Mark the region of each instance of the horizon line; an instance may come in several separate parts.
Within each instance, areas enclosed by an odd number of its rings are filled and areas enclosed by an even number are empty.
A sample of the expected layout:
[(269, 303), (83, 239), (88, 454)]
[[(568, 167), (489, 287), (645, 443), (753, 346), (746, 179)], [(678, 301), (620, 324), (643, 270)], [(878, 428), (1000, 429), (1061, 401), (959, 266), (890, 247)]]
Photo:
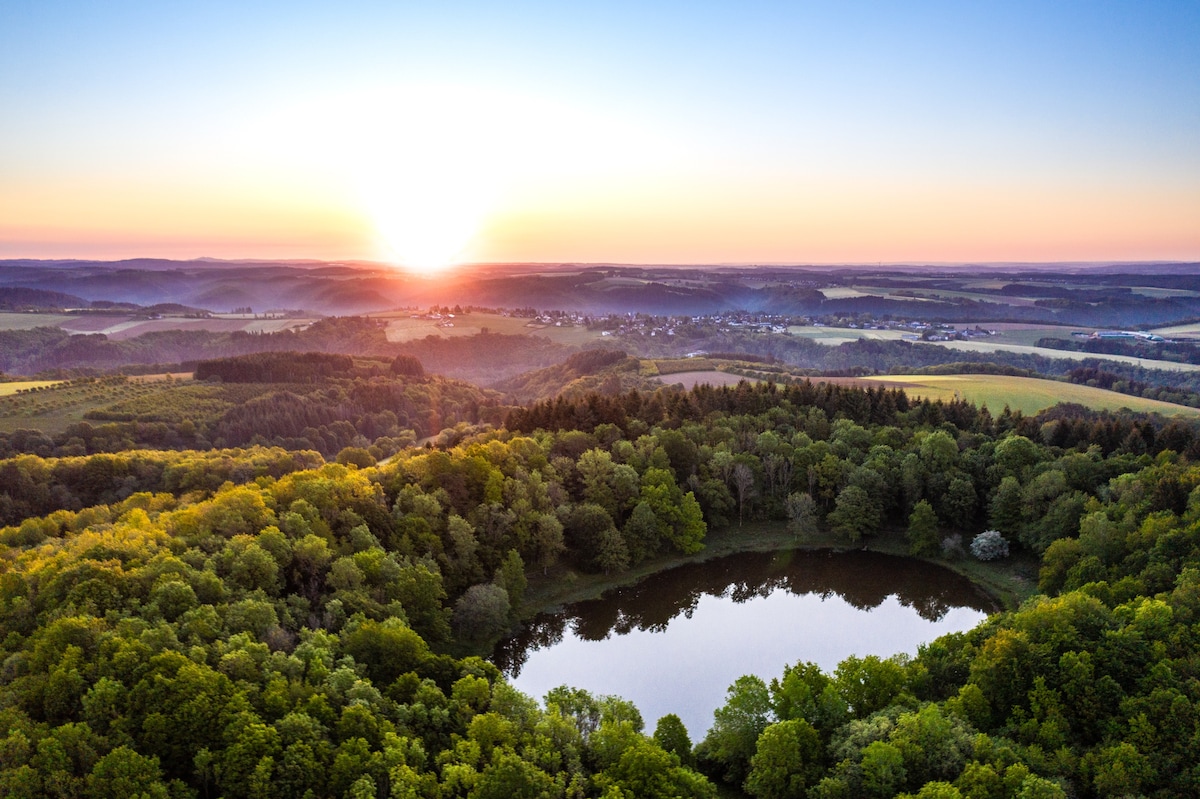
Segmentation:
[[(882, 261), (749, 261), (691, 262), (581, 261), (559, 260), (537, 261), (466, 261), (454, 264), (444, 271), (455, 272), (463, 269), (497, 267), (536, 267), (561, 269), (580, 268), (649, 268), (674, 269), (703, 268), (732, 268), (736, 269), (769, 268), (815, 269), (824, 268), (882, 268), (893, 267), (916, 268), (979, 267), (1003, 268), (1008, 267), (1059, 267), (1176, 266), (1200, 265), (1200, 257), (1193, 259), (1020, 260), (981, 260), (941, 261), (927, 260)], [(356, 258), (249, 258), (200, 256), (191, 258), (177, 258), (144, 255), (110, 259), (79, 257), (63, 258), (9, 257), (0, 259), (0, 266), (15, 263), (60, 264), (118, 264), (139, 261), (154, 261), (183, 264), (254, 264), (261, 265), (364, 266), (392, 269), (407, 269), (404, 264), (380, 260)]]

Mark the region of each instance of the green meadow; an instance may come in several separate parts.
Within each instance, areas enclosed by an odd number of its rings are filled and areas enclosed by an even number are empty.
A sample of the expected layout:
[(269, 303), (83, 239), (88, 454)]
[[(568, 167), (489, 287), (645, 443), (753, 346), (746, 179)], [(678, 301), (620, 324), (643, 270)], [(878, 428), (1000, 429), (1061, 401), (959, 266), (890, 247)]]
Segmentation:
[(913, 396), (944, 400), (963, 399), (978, 405), (986, 404), (994, 413), (1006, 406), (1027, 414), (1033, 414), (1060, 403), (1075, 403), (1097, 410), (1116, 410), (1124, 408), (1139, 412), (1155, 412), (1168, 416), (1200, 417), (1200, 409), (1132, 396), (1095, 387), (1051, 380), (1000, 375), (891, 375), (862, 378), (862, 382), (898, 387)]

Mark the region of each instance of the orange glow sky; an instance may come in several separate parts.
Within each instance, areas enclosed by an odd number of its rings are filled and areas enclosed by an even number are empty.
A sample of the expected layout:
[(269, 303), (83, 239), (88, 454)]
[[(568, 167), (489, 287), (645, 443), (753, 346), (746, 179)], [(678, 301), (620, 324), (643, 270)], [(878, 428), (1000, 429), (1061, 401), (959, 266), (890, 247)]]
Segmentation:
[(448, 261), (743, 263), (1200, 260), (1200, 6), (1189, 2), (1104, 6), (1087, 3), (915, 3), (893, 8), (846, 3), (715, 5), (532, 4), (442, 11), (399, 3), (322, 11), (292, 4), (210, 4), (186, 12), (140, 2), (102, 3), (6, 4), (0, 16), (0, 258), (242, 257), (390, 260), (433, 270)]

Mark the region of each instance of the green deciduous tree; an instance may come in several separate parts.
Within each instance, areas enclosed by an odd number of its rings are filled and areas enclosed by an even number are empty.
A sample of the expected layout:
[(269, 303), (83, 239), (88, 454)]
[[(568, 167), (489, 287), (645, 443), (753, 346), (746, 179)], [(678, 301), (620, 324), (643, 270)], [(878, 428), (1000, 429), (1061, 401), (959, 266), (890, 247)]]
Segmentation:
[(807, 786), (814, 783), (821, 773), (822, 746), (818, 733), (807, 721), (800, 719), (777, 722), (766, 727), (757, 740), (755, 753), (750, 760), (750, 769), (744, 785), (746, 791), (759, 799), (804, 799)]
[(508, 597), (511, 611), (515, 614), (519, 612), (527, 585), (527, 580), (525, 574), (524, 563), (516, 549), (509, 551), (497, 569), (493, 579), (494, 583), (504, 589)]
[(166, 799), (169, 795), (167, 788), (161, 781), (162, 775), (157, 758), (143, 756), (125, 746), (119, 746), (97, 762), (86, 779), (89, 795), (98, 799), (127, 799), (146, 796), (150, 799)]
[(882, 799), (893, 796), (903, 784), (906, 777), (903, 755), (897, 747), (884, 741), (874, 741), (862, 751), (861, 770), (862, 795)]
[(870, 496), (864, 489), (856, 485), (849, 485), (838, 494), (834, 510), (829, 513), (827, 519), (834, 531), (853, 543), (860, 541), (864, 535), (872, 534), (878, 529), (882, 514), (882, 509), (878, 501)]
[(844, 722), (848, 713), (848, 704), (839, 693), (833, 679), (824, 673), (814, 662), (802, 662), (785, 668), (782, 678), (772, 679), (770, 686), (771, 700), (775, 716), (781, 720), (794, 719), (805, 719), (826, 736)]
[(666, 751), (676, 755), (680, 760), (682, 764), (690, 766), (693, 761), (692, 744), (686, 728), (679, 717), (672, 713), (664, 716), (658, 720), (653, 736), (656, 743)]
[(705, 755), (721, 764), (729, 782), (740, 784), (746, 777), (759, 735), (774, 720), (768, 688), (761, 678), (753, 675), (739, 677), (728, 690), (725, 704), (714, 712), (714, 722), (701, 746)]
[(917, 555), (932, 556), (937, 554), (940, 550), (940, 539), (938, 527), (938, 519), (932, 505), (927, 500), (920, 500), (914, 507), (909, 517), (907, 535), (910, 554)]
[(508, 593), (500, 586), (493, 583), (471, 586), (456, 603), (453, 615), (453, 623), (456, 633), (464, 640), (476, 643), (485, 643), (500, 635), (508, 629), (511, 608)]
[(398, 619), (388, 619), (382, 622), (364, 621), (342, 636), (342, 644), (344, 651), (366, 667), (369, 675), (378, 686), (387, 686), (402, 674), (417, 669), (429, 655), (428, 647), (418, 634)]
[(785, 511), (788, 518), (788, 527), (795, 537), (803, 538), (813, 535), (817, 529), (817, 521), (818, 517), (816, 504), (811, 495), (806, 492), (796, 492), (788, 495), (785, 501)]
[(834, 680), (836, 688), (855, 717), (863, 718), (887, 706), (906, 688), (906, 675), (904, 667), (894, 658), (885, 660), (873, 655), (863, 657), (851, 656), (842, 661), (835, 670)]

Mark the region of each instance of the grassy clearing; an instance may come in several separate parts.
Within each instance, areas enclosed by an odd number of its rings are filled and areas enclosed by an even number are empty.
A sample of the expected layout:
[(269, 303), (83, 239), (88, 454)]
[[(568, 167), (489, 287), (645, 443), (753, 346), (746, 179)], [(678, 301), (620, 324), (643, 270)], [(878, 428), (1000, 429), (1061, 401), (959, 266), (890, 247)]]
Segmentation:
[(1183, 416), (1200, 419), (1200, 409), (1131, 396), (1090, 386), (1041, 379), (1000, 375), (893, 375), (862, 378), (861, 384), (873, 383), (902, 388), (911, 396), (946, 400), (963, 399), (976, 404), (985, 404), (994, 412), (998, 412), (1006, 405), (1027, 414), (1033, 414), (1062, 402), (1075, 403), (1098, 410), (1117, 410), (1123, 408), (1143, 412), (1157, 412), (1167, 416)]
[[(637, 583), (659, 572), (690, 562), (700, 562), (742, 552), (770, 552), (791, 549), (846, 549), (848, 544), (828, 530), (800, 541), (780, 522), (755, 522), (708, 532), (704, 550), (692, 556), (676, 554), (660, 556), (619, 574), (606, 575), (582, 573), (561, 564), (544, 575), (534, 573), (530, 575), (522, 613), (526, 618), (567, 604), (596, 598), (613, 589)], [(998, 562), (986, 563), (965, 557), (953, 560), (925, 559), (968, 577), (1006, 609), (1012, 609), (1036, 592), (1038, 561), (1032, 557), (1014, 557)], [(908, 556), (904, 532), (898, 529), (890, 529), (852, 546), (892, 555)]]
[(62, 314), (24, 313), (9, 312), (0, 312), (0, 331), (23, 330), (32, 329), (38, 327), (58, 327), (75, 318), (71, 316)]

